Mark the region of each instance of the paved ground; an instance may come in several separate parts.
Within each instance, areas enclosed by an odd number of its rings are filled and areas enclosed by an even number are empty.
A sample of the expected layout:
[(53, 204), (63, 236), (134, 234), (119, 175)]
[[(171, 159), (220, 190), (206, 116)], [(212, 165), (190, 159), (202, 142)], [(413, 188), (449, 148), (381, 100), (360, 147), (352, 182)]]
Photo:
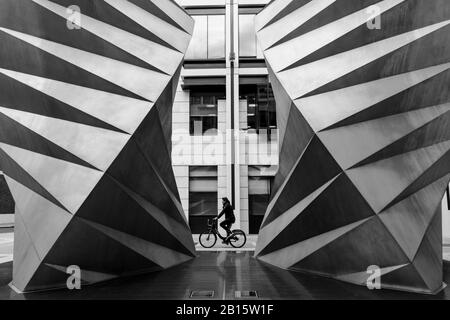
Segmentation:
[[(261, 299), (450, 299), (450, 286), (436, 296), (407, 293), (388, 290), (368, 290), (367, 288), (325, 278), (286, 271), (261, 262), (253, 258), (253, 252), (256, 241), (256, 236), (250, 236), (247, 245), (239, 251), (227, 247), (218, 242), (213, 250), (205, 251), (196, 244), (199, 251), (198, 258), (165, 271), (114, 280), (90, 286), (86, 286), (79, 290), (62, 290), (25, 294), (18, 294), (11, 290), (8, 285), (12, 276), (12, 256), (13, 238), (12, 229), (0, 229), (0, 300), (9, 299), (15, 300), (20, 299), (190, 299), (191, 291), (202, 290), (209, 290), (214, 291), (213, 299), (236, 299), (236, 291), (243, 290), (255, 290)], [(450, 284), (450, 262), (445, 262), (444, 280)], [(444, 246), (444, 256), (450, 259), (450, 246)], [(199, 242), (195, 236), (194, 241)]]
[[(435, 296), (407, 293), (388, 290), (369, 290), (365, 287), (353, 285), (330, 279), (286, 271), (269, 265), (254, 259), (252, 252), (199, 252), (199, 257), (188, 262), (162, 272), (155, 272), (150, 274), (118, 279), (90, 286), (85, 286), (80, 290), (62, 290), (25, 294), (17, 294), (10, 289), (7, 284), (11, 281), (12, 262), (0, 264), (0, 299), (152, 299), (190, 299), (191, 291), (204, 290), (214, 291), (213, 299), (236, 299), (236, 291), (243, 290), (255, 290), (258, 294), (260, 299), (441, 299), (450, 299), (450, 286)], [(450, 265), (446, 265), (444, 276), (446, 282), (450, 283)]]

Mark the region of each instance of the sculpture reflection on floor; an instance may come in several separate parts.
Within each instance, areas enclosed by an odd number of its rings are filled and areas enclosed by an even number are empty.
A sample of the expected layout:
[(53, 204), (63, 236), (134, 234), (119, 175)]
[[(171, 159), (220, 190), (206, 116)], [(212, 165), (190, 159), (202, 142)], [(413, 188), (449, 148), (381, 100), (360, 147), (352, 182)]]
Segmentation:
[(183, 58), (193, 31), (193, 20), (172, 1), (108, 0), (102, 1), (80, 0), (5, 0), (0, 2), (0, 143), (0, 164), (17, 205), (15, 232), (13, 286), (22, 292), (66, 285), (66, 268), (71, 265), (80, 266), (83, 283), (91, 283), (124, 275), (167, 268), (192, 258), (195, 254), (192, 237), (181, 206), (170, 159), (172, 104)]
[[(441, 201), (450, 178), (450, 7), (447, 0), (387, 0), (383, 1), (337, 0), (274, 0), (258, 15), (255, 23), (258, 39), (266, 58), (277, 103), (277, 115), (280, 132), (280, 168), (275, 178), (273, 192), (260, 232), (256, 255), (259, 259), (283, 268), (322, 275), (358, 284), (365, 285), (369, 275), (366, 270), (373, 265), (380, 267), (382, 287), (430, 293), (438, 291), (442, 286), (442, 250)], [(374, 12), (382, 15), (372, 21)]]

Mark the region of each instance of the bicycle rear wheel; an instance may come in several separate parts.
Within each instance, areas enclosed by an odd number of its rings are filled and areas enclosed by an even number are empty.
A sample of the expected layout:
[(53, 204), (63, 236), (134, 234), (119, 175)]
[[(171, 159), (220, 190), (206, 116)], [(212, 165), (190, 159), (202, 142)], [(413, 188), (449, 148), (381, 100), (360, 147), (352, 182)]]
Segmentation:
[(241, 230), (237, 229), (232, 231), (233, 235), (230, 239), (229, 241), (230, 245), (234, 247), (235, 248), (242, 248), (246, 243), (246, 237), (245, 233)]
[(199, 239), (199, 241), (202, 247), (206, 248), (210, 248), (214, 246), (216, 243), (217, 239), (217, 235), (213, 233), (211, 233), (207, 232), (209, 233), (204, 233), (200, 234)]

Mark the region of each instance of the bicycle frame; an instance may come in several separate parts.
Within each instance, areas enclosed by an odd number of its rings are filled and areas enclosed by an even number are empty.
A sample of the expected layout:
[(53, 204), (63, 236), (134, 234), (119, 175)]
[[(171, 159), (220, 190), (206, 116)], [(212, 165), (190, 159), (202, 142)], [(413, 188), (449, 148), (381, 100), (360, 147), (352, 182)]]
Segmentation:
[(207, 219), (207, 224), (209, 228), (208, 232), (211, 233), (215, 234), (222, 240), (224, 240), (228, 237), (224, 237), (219, 233), (218, 228), (218, 221), (216, 220), (214, 224), (214, 220), (210, 219)]
[[(246, 242), (246, 238), (245, 233), (241, 230), (231, 230), (231, 236), (224, 237), (219, 233), (218, 229), (217, 220), (207, 219), (207, 227), (208, 227), (207, 231), (199, 235), (199, 241), (202, 246), (206, 248), (210, 248), (214, 246), (218, 238), (222, 239), (224, 243), (232, 246), (236, 248), (240, 248), (244, 246)], [(202, 242), (202, 238), (205, 241), (210, 241), (211, 236), (213, 237), (213, 241), (212, 245), (206, 245)], [(244, 241), (239, 244), (240, 239)], [(237, 246), (235, 242), (238, 242)]]

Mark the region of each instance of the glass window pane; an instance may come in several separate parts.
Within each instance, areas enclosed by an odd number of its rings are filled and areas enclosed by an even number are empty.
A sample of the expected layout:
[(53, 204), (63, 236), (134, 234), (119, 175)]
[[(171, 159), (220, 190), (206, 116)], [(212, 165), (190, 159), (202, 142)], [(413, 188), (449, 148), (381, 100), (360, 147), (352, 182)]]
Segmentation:
[(256, 49), (256, 37), (254, 27), (254, 19), (255, 15), (245, 14), (239, 16), (239, 56), (244, 57), (256, 57), (257, 50)]
[(216, 192), (217, 190), (217, 176), (213, 178), (209, 177), (196, 178), (198, 177), (191, 177), (189, 183), (189, 188), (190, 192)]
[(264, 215), (266, 210), (269, 203), (269, 195), (264, 195), (260, 194), (262, 195), (249, 195), (249, 212), (250, 216), (259, 215), (257, 216)]
[(270, 194), (270, 177), (253, 177), (249, 176), (249, 184), (248, 188), (249, 198), (249, 215), (264, 215), (266, 209), (269, 202)]
[(260, 46), (258, 41), (256, 41), (257, 53), (257, 55), (256, 53), (258, 59), (264, 59), (263, 51), (262, 50)]
[(190, 109), (191, 111), (191, 116), (200, 116), (198, 117), (207, 116), (217, 116), (217, 105), (211, 104), (213, 105), (197, 104), (193, 104)]
[[(217, 193), (213, 192), (189, 192), (189, 216), (212, 216), (217, 215)], [(204, 226), (206, 228), (206, 222)]]
[(225, 89), (221, 87), (219, 88), (202, 91), (197, 91), (191, 90), (190, 95), (190, 135), (217, 135), (218, 113), (218, 99), (225, 99)]
[(260, 177), (249, 177), (249, 194), (252, 195), (269, 195), (270, 193), (270, 181), (268, 178)]
[(247, 112), (248, 116), (247, 121), (248, 125), (248, 129), (253, 129), (257, 131), (262, 130), (270, 134), (272, 133), (271, 129), (276, 129), (277, 125), (276, 118), (276, 107), (273, 92), (270, 83), (267, 82), (263, 84), (245, 84), (240, 86), (240, 99), (244, 99), (247, 100)]
[(208, 59), (221, 59), (225, 58), (225, 15), (212, 15), (208, 17)]
[[(255, 177), (249, 176), (249, 185), (248, 190), (249, 194), (248, 198), (249, 204), (249, 234), (257, 234), (259, 230), (261, 224), (268, 205), (270, 198), (270, 184), (271, 178), (266, 176), (264, 177)], [(252, 168), (254, 174), (255, 168)]]
[(207, 59), (207, 16), (193, 16), (195, 23), (192, 38), (186, 54), (186, 59)]
[(217, 215), (218, 209), (218, 195), (217, 191), (218, 187), (217, 174), (217, 166), (193, 166), (189, 168), (189, 224), (192, 231), (195, 234), (203, 232), (207, 226), (207, 220)]
[(189, 169), (189, 176), (192, 177), (217, 177), (217, 167), (215, 166), (190, 166)]

